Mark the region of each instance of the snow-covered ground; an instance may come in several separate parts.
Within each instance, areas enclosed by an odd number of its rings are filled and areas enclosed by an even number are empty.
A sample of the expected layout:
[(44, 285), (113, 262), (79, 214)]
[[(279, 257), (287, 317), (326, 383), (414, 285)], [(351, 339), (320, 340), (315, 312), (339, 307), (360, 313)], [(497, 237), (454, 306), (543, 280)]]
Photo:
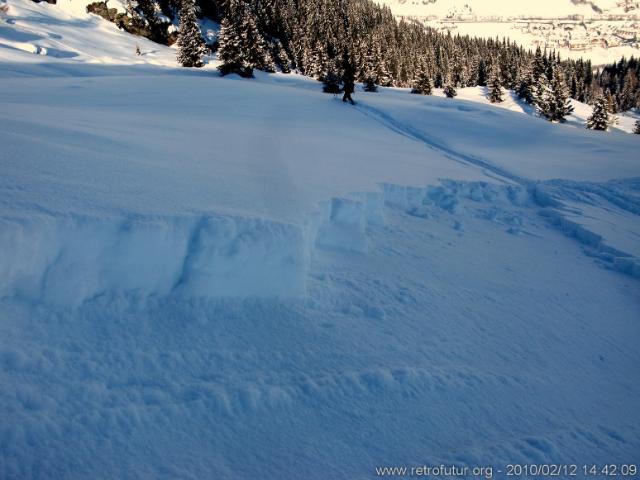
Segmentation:
[[(551, 125), (511, 99), (500, 107), (486, 104), (481, 89), (464, 89), (457, 100), (411, 95), (404, 89), (383, 89), (374, 95), (357, 91), (355, 108), (321, 92), (317, 82), (294, 75), (260, 74), (253, 80), (217, 76), (214, 63), (197, 72), (174, 67), (174, 50), (126, 35), (94, 16), (13, 0), (0, 31), (0, 479), (51, 478), (375, 478), (375, 467), (437, 465), (493, 466), (495, 479), (508, 463), (579, 464), (627, 463), (639, 462), (640, 326), (640, 166), (637, 136), (615, 130), (606, 133), (586, 131), (581, 109), (568, 125)], [(34, 55), (14, 42), (73, 52), (75, 56)], [(135, 43), (154, 54), (134, 56)]]

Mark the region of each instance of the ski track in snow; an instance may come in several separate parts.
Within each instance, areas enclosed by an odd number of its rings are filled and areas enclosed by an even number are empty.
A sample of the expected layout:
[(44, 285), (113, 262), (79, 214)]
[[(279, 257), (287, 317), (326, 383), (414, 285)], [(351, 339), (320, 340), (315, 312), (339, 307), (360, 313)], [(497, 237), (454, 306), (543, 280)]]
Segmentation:
[(382, 123), (392, 130), (411, 139), (419, 142), (434, 150), (439, 151), (449, 158), (456, 161), (474, 165), (494, 175), (495, 180), (503, 181), (500, 177), (525, 185), (529, 182), (522, 178), (494, 165), (483, 159), (458, 152), (440, 143), (435, 139), (429, 137), (408, 125), (401, 122), (384, 112), (369, 105), (359, 103), (356, 107), (366, 115)]

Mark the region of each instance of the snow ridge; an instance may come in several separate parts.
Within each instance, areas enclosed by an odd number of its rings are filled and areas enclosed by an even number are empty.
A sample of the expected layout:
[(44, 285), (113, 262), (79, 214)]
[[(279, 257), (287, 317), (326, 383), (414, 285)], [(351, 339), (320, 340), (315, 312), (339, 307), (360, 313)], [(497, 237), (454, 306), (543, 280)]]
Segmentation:
[(460, 227), (468, 213), (461, 200), (491, 206), (485, 218), (508, 223), (510, 233), (520, 234), (522, 222), (521, 214), (512, 210), (524, 208), (543, 217), (554, 227), (583, 244), (586, 253), (622, 273), (640, 279), (640, 264), (633, 254), (608, 244), (604, 237), (581, 223), (581, 216), (561, 199), (575, 197), (578, 192), (599, 192), (637, 217), (639, 204), (632, 199), (625, 203), (613, 189), (620, 188), (620, 181), (611, 186), (561, 181), (529, 183), (525, 185), (443, 180), (440, 185), (420, 187), (382, 183), (380, 192), (360, 192), (347, 197), (336, 197), (320, 204), (318, 210), (309, 214), (303, 226), (259, 218), (211, 214), (196, 216), (140, 216), (133, 218), (102, 218), (83, 216), (60, 217), (45, 215), (35, 219), (3, 219), (0, 231), (0, 249), (14, 254), (0, 257), (0, 297), (14, 297), (56, 305), (73, 306), (103, 294), (134, 292), (143, 295), (177, 295), (185, 297), (249, 297), (297, 298), (305, 296), (309, 262), (316, 250), (335, 250), (365, 254), (368, 250), (367, 229), (372, 226), (384, 225), (384, 207), (400, 209), (412, 216), (428, 219), (431, 207), (444, 210), (457, 217), (455, 229)]

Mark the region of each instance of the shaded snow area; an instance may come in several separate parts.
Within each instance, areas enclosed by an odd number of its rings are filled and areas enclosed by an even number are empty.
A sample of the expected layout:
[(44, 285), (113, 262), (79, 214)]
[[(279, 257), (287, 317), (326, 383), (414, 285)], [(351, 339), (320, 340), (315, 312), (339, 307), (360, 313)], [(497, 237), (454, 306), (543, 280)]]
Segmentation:
[[(27, 0), (2, 0), (0, 6), (6, 6), (6, 12), (0, 11), (0, 56), (4, 62), (14, 60), (47, 66), (55, 70), (57, 65), (50, 60), (63, 59), (68, 61), (97, 64), (134, 64), (175, 65), (175, 50), (159, 45), (144, 38), (125, 34), (112, 23), (106, 21), (96, 15), (86, 13), (86, 5), (92, 3), (91, 0), (59, 0), (57, 4), (37, 3)], [(124, 11), (123, 2), (108, 0), (108, 7)], [(140, 46), (141, 56), (136, 55), (136, 46)], [(17, 75), (24, 74), (21, 68), (13, 72)], [(11, 69), (9, 65), (3, 64), (3, 69)], [(33, 55), (24, 56), (25, 52)]]
[[(113, 47), (73, 39), (97, 39), (111, 25), (73, 10), (18, 1), (9, 3), (9, 12), (30, 10), (31, 21), (4, 18), (0, 33), (0, 479), (376, 479), (376, 467), (438, 465), (494, 467), (494, 478), (504, 478), (505, 464), (640, 464), (640, 322), (640, 137), (616, 130), (604, 133), (583, 129), (577, 116), (566, 126), (543, 121), (513, 99), (500, 107), (485, 104), (482, 89), (463, 89), (458, 100), (410, 95), (406, 90), (382, 89), (374, 95), (357, 91), (355, 108), (321, 92), (319, 83), (299, 76), (257, 73), (257, 79), (219, 78), (212, 63), (198, 72), (174, 68), (174, 50), (153, 45), (165, 66), (119, 54), (141, 40), (113, 29)], [(67, 58), (39, 55), (8, 45), (28, 28), (38, 35), (60, 32), (60, 41), (81, 54)], [(86, 54), (92, 47), (117, 60), (97, 64)]]

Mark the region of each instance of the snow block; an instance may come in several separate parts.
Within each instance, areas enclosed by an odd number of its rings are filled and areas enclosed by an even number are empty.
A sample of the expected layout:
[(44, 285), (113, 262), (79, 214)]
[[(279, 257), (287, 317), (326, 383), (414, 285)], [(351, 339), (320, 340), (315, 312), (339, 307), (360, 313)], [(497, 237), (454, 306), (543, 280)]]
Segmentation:
[(640, 262), (636, 259), (632, 257), (616, 257), (613, 262), (616, 270), (622, 273), (632, 276), (633, 278), (640, 279)]
[(363, 192), (355, 194), (355, 197), (364, 203), (364, 209), (365, 221), (367, 225), (384, 225), (385, 221), (384, 216), (384, 196), (382, 192)]
[(471, 199), (476, 202), (507, 205), (526, 206), (533, 204), (532, 196), (528, 189), (520, 185), (508, 185), (492, 184), (485, 182), (473, 182), (451, 181), (442, 181), (444, 193), (455, 197)]
[(581, 225), (564, 217), (562, 214), (555, 210), (551, 209), (544, 209), (540, 211), (540, 215), (548, 219), (551, 224), (559, 229), (568, 236), (576, 239), (581, 243), (590, 247), (599, 248), (601, 247), (602, 237), (586, 229)]
[(134, 291), (143, 295), (165, 295), (176, 292), (185, 295), (248, 297), (255, 296), (298, 296), (304, 294), (308, 246), (302, 228), (293, 225), (253, 218), (208, 215), (200, 216), (132, 218), (64, 217), (45, 216), (37, 218), (0, 220), (0, 251), (7, 253), (0, 256), (0, 297), (12, 296), (59, 305), (77, 305), (90, 298), (107, 293)]
[(392, 207), (399, 208), (409, 214), (426, 218), (424, 211), (424, 205), (432, 203), (428, 196), (430, 187), (426, 187), (403, 186), (392, 184), (381, 184), (383, 191), (385, 205)]
[(364, 203), (360, 201), (343, 198), (333, 198), (330, 203), (329, 207), (328, 216), (319, 228), (315, 243), (318, 248), (333, 249), (358, 252), (363, 253), (367, 251), (366, 225), (367, 211)]
[(451, 213), (459, 213), (459, 199), (455, 190), (446, 186), (441, 187), (428, 187), (426, 191), (426, 203), (433, 204), (438, 207)]
[(286, 297), (303, 295), (306, 275), (306, 242), (302, 229), (294, 225), (253, 218), (207, 217), (200, 221), (193, 234), (184, 263), (184, 270), (178, 289), (193, 295), (242, 297), (247, 296), (269, 296)]
[(395, 184), (385, 183), (381, 185), (383, 192), (385, 205), (392, 207), (398, 207), (396, 208), (406, 209), (407, 205), (407, 201), (406, 186), (395, 185)]

